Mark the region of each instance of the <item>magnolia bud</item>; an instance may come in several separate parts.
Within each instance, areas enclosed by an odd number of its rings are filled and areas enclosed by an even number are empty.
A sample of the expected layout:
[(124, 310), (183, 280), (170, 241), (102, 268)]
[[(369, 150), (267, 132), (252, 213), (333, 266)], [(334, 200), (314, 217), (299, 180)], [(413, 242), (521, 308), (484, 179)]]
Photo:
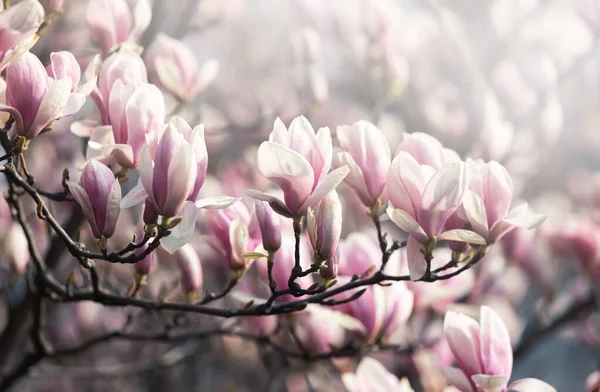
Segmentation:
[(72, 182), (67, 183), (69, 189), (75, 200), (80, 206), (84, 215), (91, 227), (94, 237), (99, 238), (103, 236), (107, 238), (111, 237), (115, 231), (116, 225), (120, 212), (119, 204), (121, 200), (121, 190), (119, 182), (115, 177), (112, 171), (105, 165), (95, 160), (90, 160), (86, 166), (80, 179), (79, 184)]
[(176, 260), (181, 274), (181, 286), (184, 292), (188, 294), (198, 291), (202, 287), (203, 275), (200, 259), (197, 253), (191, 245), (186, 244), (175, 253)]
[(336, 255), (338, 245), (341, 234), (342, 224), (342, 206), (340, 200), (336, 191), (330, 191), (313, 210), (309, 208), (308, 217), (308, 231), (312, 246), (322, 260), (330, 259)]
[(255, 211), (259, 227), (261, 232), (263, 245), (264, 249), (268, 251), (277, 251), (281, 245), (281, 232), (279, 215), (275, 214), (271, 207), (264, 201), (255, 200)]

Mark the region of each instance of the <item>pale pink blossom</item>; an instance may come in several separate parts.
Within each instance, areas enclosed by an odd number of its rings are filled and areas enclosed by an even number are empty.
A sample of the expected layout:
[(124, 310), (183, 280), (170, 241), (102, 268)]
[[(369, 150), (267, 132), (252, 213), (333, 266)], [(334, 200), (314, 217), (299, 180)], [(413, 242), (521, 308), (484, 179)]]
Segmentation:
[(461, 204), (468, 185), (468, 176), (464, 162), (450, 162), (437, 171), (428, 165), (420, 165), (413, 156), (404, 151), (400, 151), (392, 163), (388, 176), (388, 184), (390, 203), (387, 213), (393, 222), (404, 231), (410, 234), (407, 243), (408, 262), (411, 278), (415, 280), (421, 278), (426, 270), (426, 264), (422, 250), (424, 246), (429, 246), (434, 241), (440, 240), (459, 241), (483, 245), (485, 240), (472, 231), (459, 229), (447, 231), (443, 231), (445, 223)]
[(278, 213), (290, 217), (305, 216), (309, 207), (313, 207), (342, 181), (349, 171), (348, 167), (341, 167), (329, 173), (332, 157), (332, 143), (329, 128), (321, 128), (316, 135), (311, 125), (305, 117), (301, 116), (294, 119), (288, 130), (281, 120), (277, 119), (268, 141), (262, 143), (258, 151), (258, 167), (263, 174), (284, 192), (284, 202), (273, 196), (257, 191), (252, 190), (246, 191), (251, 197), (269, 202)]
[(170, 37), (162, 33), (159, 33), (152, 44), (144, 55), (145, 57), (149, 72), (153, 79), (160, 87), (182, 101), (191, 101), (196, 95), (204, 90), (214, 79), (218, 75), (219, 65), (217, 60), (213, 59), (209, 60), (199, 67), (197, 59), (191, 49), (179, 40)]
[(506, 169), (500, 164), (494, 161), (486, 163), (469, 160), (467, 163), (470, 181), (469, 189), (465, 194), (463, 204), (464, 210), (473, 231), (483, 237), (489, 245), (499, 240), (503, 235), (517, 227), (532, 229), (542, 224), (546, 217), (544, 215), (531, 212), (526, 203), (515, 206), (510, 210), (513, 199), (513, 190), (512, 181)]
[(338, 151), (335, 156), (334, 164), (337, 168), (347, 164), (350, 171), (345, 180), (356, 192), (365, 206), (371, 207), (378, 202), (383, 203), (388, 199), (385, 194), (387, 177), (391, 162), (391, 152), (387, 141), (381, 130), (373, 124), (364, 120), (360, 120), (351, 126), (340, 126), (337, 130), (337, 136), (343, 151)]
[(89, 27), (91, 35), (100, 46), (103, 53), (107, 54), (113, 50), (116, 45), (127, 43), (134, 47), (135, 42), (140, 38), (150, 23), (152, 10), (148, 0), (91, 0), (88, 5), (86, 15), (86, 21)]
[(463, 392), (504, 392), (508, 390), (526, 392), (555, 392), (554, 388), (539, 380), (533, 379), (525, 379), (517, 380), (507, 387), (512, 372), (513, 360), (511, 341), (507, 328), (501, 319), (493, 310), (486, 306), (481, 306), (479, 322), (466, 315), (448, 311), (444, 320), (444, 334), (459, 368), (442, 367), (442, 372), (450, 383)]
[[(49, 77), (40, 60), (34, 55), (28, 52), (9, 64), (6, 76), (6, 102), (8, 106), (2, 105), (0, 110), (9, 112), (15, 119), (15, 130), (18, 135), (32, 139), (44, 130), (48, 130), (54, 121), (62, 117), (75, 114), (85, 102), (85, 97), (89, 91), (80, 91), (76, 88), (77, 82), (78, 66), (70, 53), (66, 52), (52, 53)], [(85, 90), (90, 90), (91, 86), (86, 85)]]

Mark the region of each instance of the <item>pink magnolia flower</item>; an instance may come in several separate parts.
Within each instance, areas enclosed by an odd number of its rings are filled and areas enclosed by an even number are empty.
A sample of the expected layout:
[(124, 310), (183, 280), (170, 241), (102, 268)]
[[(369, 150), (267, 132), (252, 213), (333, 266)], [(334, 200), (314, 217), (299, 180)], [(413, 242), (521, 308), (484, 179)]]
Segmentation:
[(390, 372), (378, 361), (370, 357), (365, 357), (358, 366), (355, 373), (343, 373), (342, 378), (344, 385), (349, 392), (381, 392), (385, 391), (406, 392), (414, 392), (407, 379), (398, 380), (395, 375)]
[[(110, 103), (113, 88), (119, 80), (124, 87), (120, 87), (121, 90), (125, 89), (131, 93), (137, 87), (142, 84), (148, 83), (147, 70), (142, 58), (136, 53), (130, 50), (124, 48), (112, 54), (105, 60), (101, 63), (91, 64), (98, 68), (98, 88), (91, 95), (95, 102), (101, 114), (102, 120), (102, 125), (109, 125), (113, 123), (109, 112), (109, 108), (115, 105)], [(120, 121), (120, 115), (114, 119), (115, 122)], [(114, 100), (123, 94), (115, 94)]]
[(88, 147), (96, 153), (90, 156), (106, 163), (116, 162), (125, 167), (131, 168), (137, 167), (140, 162), (142, 149), (145, 144), (147, 135), (152, 133), (159, 132), (165, 121), (165, 107), (163, 95), (156, 86), (146, 83), (140, 84), (134, 88), (125, 85), (121, 80), (117, 79), (111, 89), (108, 111), (111, 125), (96, 127), (88, 143)]
[(135, 0), (131, 1), (123, 0), (91, 0), (88, 5), (86, 15), (86, 20), (93, 38), (100, 46), (103, 53), (108, 54), (117, 45), (127, 43), (134, 44), (141, 36), (147, 28), (151, 19), (151, 7), (148, 0)]
[(371, 207), (378, 202), (385, 202), (387, 198), (385, 191), (388, 173), (391, 162), (391, 152), (387, 141), (381, 130), (369, 122), (362, 120), (350, 126), (340, 126), (337, 130), (337, 136), (343, 150), (336, 153), (335, 166), (340, 167), (346, 164), (350, 170), (345, 180), (356, 192), (365, 206)]
[(208, 60), (200, 69), (196, 58), (192, 51), (182, 42), (176, 39), (170, 37), (160, 32), (145, 54), (146, 62), (148, 66), (148, 70), (154, 81), (164, 90), (172, 94), (178, 99), (185, 102), (190, 101), (210, 84), (217, 75), (219, 68), (219, 62), (214, 59)]
[(205, 238), (207, 242), (216, 252), (222, 256), (224, 262), (228, 264), (231, 270), (238, 270), (245, 269), (251, 260), (244, 257), (244, 254), (255, 249), (260, 241), (260, 232), (257, 226), (251, 226), (252, 216), (243, 203), (233, 203), (225, 209), (207, 210), (205, 220), (210, 235)]
[(452, 162), (456, 162), (460, 161), (459, 155), (453, 150), (444, 147), (437, 139), (430, 135), (419, 132), (413, 133), (404, 133), (402, 142), (398, 146), (396, 152), (404, 151), (408, 153), (421, 165), (427, 165), (437, 170), (441, 169), (445, 165)]
[[(463, 314), (447, 311), (444, 321), (444, 334), (459, 368), (442, 367), (442, 371), (450, 383), (463, 392), (505, 392), (511, 375), (513, 362), (511, 341), (507, 328), (498, 315), (486, 305), (481, 308), (479, 322)], [(552, 392), (556, 390), (540, 380), (532, 379), (521, 379), (509, 385), (507, 390), (529, 392)]]
[(470, 170), (470, 182), (469, 189), (466, 193), (463, 204), (464, 210), (474, 232), (482, 236), (488, 244), (494, 243), (507, 233), (517, 227), (532, 229), (542, 224), (545, 219), (545, 215), (534, 213), (528, 210), (527, 202), (519, 205), (509, 211), (513, 196), (512, 181), (506, 169), (500, 164), (494, 161), (486, 163), (469, 160), (467, 164)]
[(307, 222), (309, 237), (314, 250), (323, 261), (334, 257), (337, 251), (342, 229), (342, 206), (337, 193), (333, 190), (324, 197), (314, 209), (309, 208), (307, 218)]
[(331, 165), (332, 153), (332, 143), (329, 128), (321, 128), (316, 135), (311, 125), (303, 115), (293, 120), (288, 130), (281, 120), (277, 119), (268, 141), (262, 143), (258, 151), (258, 167), (265, 176), (283, 190), (285, 202), (265, 193), (253, 190), (246, 191), (251, 197), (269, 202), (278, 213), (290, 217), (297, 217), (306, 215), (309, 207), (313, 207), (342, 181), (349, 172), (348, 167), (341, 167), (328, 174)]
[(78, 184), (74, 182), (68, 182), (68, 187), (75, 200), (79, 204), (86, 219), (91, 227), (94, 237), (99, 238), (102, 236), (108, 238), (113, 235), (120, 212), (119, 204), (121, 200), (121, 189), (118, 181), (111, 170), (103, 164), (93, 160), (87, 163)]
[[(50, 78), (39, 59), (34, 55), (28, 52), (9, 64), (6, 79), (6, 100), (8, 106), (2, 105), (0, 110), (9, 112), (15, 119), (15, 130), (18, 135), (31, 139), (35, 137), (59, 118), (72, 115), (78, 111), (85, 102), (85, 97), (89, 91), (82, 91), (75, 89), (78, 81), (79, 67), (71, 54), (67, 52), (52, 53), (51, 58), (52, 62), (49, 68)], [(88, 90), (92, 86), (86, 85), (84, 90)]]
[(422, 250), (423, 246), (429, 246), (432, 241), (441, 240), (459, 241), (482, 245), (486, 242), (478, 235), (470, 231), (459, 229), (442, 232), (445, 224), (448, 219), (460, 206), (468, 184), (467, 171), (464, 162), (452, 162), (435, 171), (432, 167), (425, 165), (420, 165), (408, 152), (400, 151), (392, 163), (388, 177), (389, 196), (391, 204), (388, 208), (387, 212), (392, 221), (404, 231), (410, 234), (407, 243), (408, 262), (411, 278), (415, 280), (421, 278), (425, 272), (426, 266)]
[(37, 0), (25, 0), (6, 9), (0, 3), (0, 31), (2, 38), (0, 41), (0, 71), (4, 69), (9, 62), (26, 52), (37, 42), (38, 37), (36, 33), (44, 20), (44, 9)]
[(179, 213), (188, 197), (193, 190), (197, 174), (197, 169), (194, 145), (200, 137), (198, 133), (188, 140), (173, 125), (169, 124), (159, 141), (153, 158), (147, 146), (143, 146), (140, 162), (140, 178), (150, 201), (158, 213), (164, 217), (173, 217)]

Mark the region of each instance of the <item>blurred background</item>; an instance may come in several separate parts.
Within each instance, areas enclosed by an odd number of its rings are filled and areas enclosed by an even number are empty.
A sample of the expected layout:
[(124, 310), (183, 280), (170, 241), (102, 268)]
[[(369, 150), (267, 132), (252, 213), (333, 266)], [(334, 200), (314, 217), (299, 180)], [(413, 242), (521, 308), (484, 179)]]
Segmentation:
[[(470, 290), (455, 293), (457, 303), (488, 304), (501, 314), (516, 344), (534, 319), (548, 320), (591, 292), (600, 279), (596, 254), (600, 219), (600, 55), (600, 1), (591, 0), (153, 0), (151, 24), (138, 43), (149, 48), (161, 33), (185, 43), (206, 73), (206, 85), (186, 102), (166, 91), (167, 113), (182, 115), (191, 125), (204, 123), (208, 145), (210, 185), (204, 192), (240, 196), (243, 188), (266, 188), (265, 181), (254, 166), (257, 145), (267, 138), (277, 116), (287, 124), (301, 113), (316, 127), (335, 127), (362, 119), (372, 121), (384, 131), (394, 152), (404, 132), (426, 132), (466, 157), (500, 161), (510, 171), (518, 197), (549, 217), (537, 234), (514, 234), (487, 259), (497, 259), (476, 270)], [(234, 337), (173, 343), (112, 341), (76, 355), (44, 362), (14, 387), (15, 391), (121, 390), (258, 391), (344, 391), (337, 370), (353, 368), (349, 359), (312, 362), (290, 361)], [(562, 391), (584, 391), (586, 376), (600, 367), (600, 316), (589, 308), (516, 357), (513, 378), (538, 377)], [(72, 121), (85, 119), (96, 109), (90, 101), (76, 117), (59, 120), (49, 136), (54, 144), (37, 143), (29, 150), (31, 170), (43, 186), (60, 189), (60, 171), (66, 166), (74, 169), (84, 161), (85, 147), (69, 130)], [(65, 0), (63, 13), (55, 17), (32, 50), (47, 65), (51, 51), (70, 50), (84, 68), (100, 50), (90, 36), (86, 21), (87, 0)], [(119, 325), (129, 316), (121, 309), (109, 309), (97, 304), (55, 305), (48, 320), (50, 336), (67, 346)], [(427, 354), (422, 361), (384, 354), (379, 358), (399, 375), (409, 377), (415, 390), (441, 391), (444, 386), (418, 384), (415, 368), (432, 380), (440, 376), (430, 369), (440, 353)], [(365, 217), (349, 208), (358, 202), (342, 187), (346, 202), (344, 228), (346, 234), (364, 225)], [(147, 290), (158, 293), (172, 282), (173, 272), (167, 268), (150, 280)], [(5, 292), (5, 308), (17, 302), (25, 281), (16, 279)], [(122, 266), (109, 266), (104, 273), (126, 286), (131, 273)], [(219, 287), (224, 278), (207, 267), (205, 286)], [(215, 321), (196, 316), (187, 318), (187, 325), (211, 325)], [(143, 321), (148, 329), (163, 316), (148, 312)], [(71, 272), (73, 260), (62, 269), (65, 276)], [(424, 321), (410, 321), (416, 330)], [(427, 317), (443, 312), (429, 309)]]

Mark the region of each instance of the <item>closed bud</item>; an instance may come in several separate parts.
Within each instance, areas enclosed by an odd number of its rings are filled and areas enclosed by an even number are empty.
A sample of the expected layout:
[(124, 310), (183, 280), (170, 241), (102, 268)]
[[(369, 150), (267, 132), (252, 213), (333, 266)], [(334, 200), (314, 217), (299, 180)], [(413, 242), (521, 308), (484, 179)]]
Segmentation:
[(103, 236), (107, 238), (111, 237), (114, 233), (120, 212), (121, 190), (119, 182), (115, 177), (112, 171), (105, 165), (92, 159), (85, 167), (79, 183), (71, 182), (67, 183), (69, 189), (75, 200), (80, 206), (85, 217), (90, 225), (95, 238), (99, 238)]
[(308, 231), (312, 246), (322, 260), (326, 260), (332, 258), (336, 255), (342, 227), (342, 206), (340, 200), (336, 191), (330, 191), (314, 209), (309, 210), (308, 215)]
[(175, 253), (175, 257), (181, 274), (181, 286), (184, 293), (188, 294), (196, 292), (202, 287), (203, 279), (203, 273), (200, 259), (197, 253), (191, 245), (186, 244)]
[(267, 202), (263, 201), (255, 200), (255, 210), (256, 216), (262, 237), (263, 248), (268, 251), (277, 251), (281, 246), (281, 232), (279, 215), (275, 214), (274, 212)]

